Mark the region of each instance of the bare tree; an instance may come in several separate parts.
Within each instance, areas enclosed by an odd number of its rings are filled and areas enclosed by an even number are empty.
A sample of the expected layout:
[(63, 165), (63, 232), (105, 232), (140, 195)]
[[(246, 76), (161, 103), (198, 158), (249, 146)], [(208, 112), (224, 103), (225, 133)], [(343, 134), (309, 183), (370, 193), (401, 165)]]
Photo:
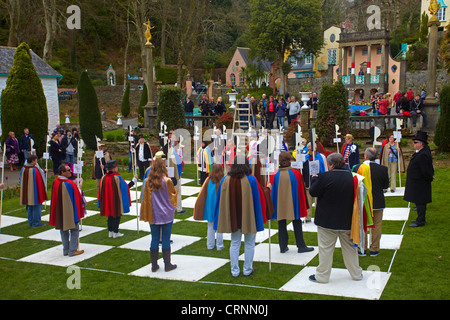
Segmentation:
[(53, 54), (53, 44), (55, 40), (57, 28), (57, 13), (56, 0), (42, 0), (43, 7), (44, 11), (44, 19), (46, 31), (46, 38), (43, 53), (43, 60), (46, 61), (52, 60)]

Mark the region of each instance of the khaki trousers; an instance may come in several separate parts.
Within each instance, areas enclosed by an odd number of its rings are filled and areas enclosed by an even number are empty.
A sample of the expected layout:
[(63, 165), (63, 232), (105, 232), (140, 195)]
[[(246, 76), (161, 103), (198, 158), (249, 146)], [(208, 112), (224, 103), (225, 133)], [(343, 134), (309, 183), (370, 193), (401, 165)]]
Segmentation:
[(354, 280), (362, 280), (362, 269), (359, 265), (359, 260), (356, 247), (355, 248), (350, 238), (350, 230), (346, 231), (340, 231), (323, 228), (318, 226), (317, 228), (319, 252), (319, 264), (316, 270), (315, 277), (318, 282), (327, 283), (330, 277), (332, 267), (334, 251), (337, 239), (339, 238), (341, 246), (342, 254), (345, 265), (350, 274), (351, 278)]
[(306, 219), (307, 221), (311, 221), (312, 217), (312, 206), (314, 202), (314, 198), (310, 195), (309, 188), (306, 188), (306, 193), (307, 199), (309, 203), (309, 209), (307, 209), (307, 214)]
[[(370, 251), (379, 251), (380, 249), (380, 242), (382, 231), (382, 222), (383, 212), (384, 208), (379, 210), (374, 210), (373, 215), (374, 228), (370, 228), (369, 230), (371, 234)], [(368, 241), (368, 236), (366, 232), (365, 248), (367, 251)]]
[(396, 161), (394, 162), (388, 162), (388, 173), (390, 181), (390, 190), (395, 190), (396, 188), (396, 184), (398, 168), (398, 162)]
[(182, 207), (182, 200), (181, 183), (181, 179), (177, 181), (177, 186), (176, 184), (175, 189), (177, 193), (177, 205), (176, 210), (177, 212), (181, 212), (183, 210)]

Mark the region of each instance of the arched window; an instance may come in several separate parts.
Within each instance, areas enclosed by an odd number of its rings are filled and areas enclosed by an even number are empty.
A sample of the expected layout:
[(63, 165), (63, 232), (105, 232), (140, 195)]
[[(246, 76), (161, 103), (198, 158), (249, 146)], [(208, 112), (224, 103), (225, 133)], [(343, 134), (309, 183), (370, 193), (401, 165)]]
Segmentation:
[(234, 74), (231, 74), (230, 77), (230, 82), (232, 86), (235, 86), (236, 82), (236, 78)]

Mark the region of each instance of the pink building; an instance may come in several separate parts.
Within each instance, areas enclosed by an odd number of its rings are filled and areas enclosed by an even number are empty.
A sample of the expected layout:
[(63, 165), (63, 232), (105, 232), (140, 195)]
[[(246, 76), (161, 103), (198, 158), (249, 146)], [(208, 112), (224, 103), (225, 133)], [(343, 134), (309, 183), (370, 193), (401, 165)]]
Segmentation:
[(340, 77), (345, 85), (355, 91), (355, 100), (359, 100), (359, 95), (362, 90), (366, 99), (372, 94), (376, 92), (391, 93), (392, 97), (397, 91), (405, 91), (406, 75), (406, 65), (405, 61), (396, 62), (390, 55), (389, 44), (390, 36), (388, 30), (375, 30), (377, 31), (350, 33), (341, 33), (339, 43), (340, 57), (339, 64), (333, 68), (333, 78), (336, 80)]
[(234, 86), (244, 85), (245, 80), (242, 73), (242, 67), (246, 68), (249, 64), (260, 64), (263, 69), (265, 74), (264, 78), (260, 79), (260, 82), (264, 82), (269, 83), (269, 77), (271, 69), (271, 62), (265, 60), (261, 61), (256, 59), (252, 60), (248, 59), (248, 54), (249, 48), (238, 47), (235, 52), (231, 61), (226, 71), (226, 84)]

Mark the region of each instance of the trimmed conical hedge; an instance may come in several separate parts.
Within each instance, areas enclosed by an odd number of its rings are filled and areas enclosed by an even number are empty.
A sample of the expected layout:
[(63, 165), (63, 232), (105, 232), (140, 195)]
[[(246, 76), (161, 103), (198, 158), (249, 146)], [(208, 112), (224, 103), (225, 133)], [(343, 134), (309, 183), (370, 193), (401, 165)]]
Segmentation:
[(440, 103), (440, 116), (438, 120), (435, 132), (434, 143), (438, 146), (440, 151), (450, 151), (450, 85), (446, 84), (442, 89), (439, 95)]
[(6, 141), (9, 132), (13, 131), (19, 139), (26, 127), (30, 132), (35, 138), (35, 145), (38, 155), (41, 155), (45, 149), (45, 137), (48, 133), (48, 112), (46, 99), (41, 81), (34, 67), (29, 46), (23, 42), (17, 49), (14, 58), (14, 62), (12, 66), (7, 80), (6, 87), (2, 92), (1, 97), (1, 110), (2, 142)]
[(148, 100), (148, 96), (147, 87), (145, 83), (144, 82), (143, 89), (143, 90), (140, 101), (137, 111), (138, 114), (142, 116), (144, 116), (144, 111), (143, 107), (147, 104)]
[(319, 100), (316, 124), (316, 133), (320, 141), (327, 146), (333, 146), (333, 139), (335, 136), (335, 124), (339, 125), (340, 131), (343, 136), (349, 132), (349, 115), (347, 95), (346, 90), (342, 82), (339, 81), (333, 84), (324, 83), (321, 90)]
[[(181, 101), (182, 99), (182, 94), (181, 89), (172, 87), (163, 88), (160, 92), (157, 113), (157, 123), (161, 122), (163, 121), (167, 126), (169, 130), (174, 130), (182, 128), (184, 124), (185, 118), (184, 109)], [(157, 130), (159, 130), (159, 125), (157, 125)]]
[(123, 117), (127, 118), (130, 113), (130, 98), (129, 100), (130, 94), (130, 85), (127, 81), (126, 86), (126, 88), (123, 97), (121, 107), (121, 113), (123, 116)]
[(94, 150), (98, 149), (95, 136), (102, 140), (103, 136), (101, 118), (98, 104), (98, 100), (96, 92), (86, 70), (81, 74), (77, 89), (79, 105), (79, 113), (80, 133), (85, 143), (89, 149)]

